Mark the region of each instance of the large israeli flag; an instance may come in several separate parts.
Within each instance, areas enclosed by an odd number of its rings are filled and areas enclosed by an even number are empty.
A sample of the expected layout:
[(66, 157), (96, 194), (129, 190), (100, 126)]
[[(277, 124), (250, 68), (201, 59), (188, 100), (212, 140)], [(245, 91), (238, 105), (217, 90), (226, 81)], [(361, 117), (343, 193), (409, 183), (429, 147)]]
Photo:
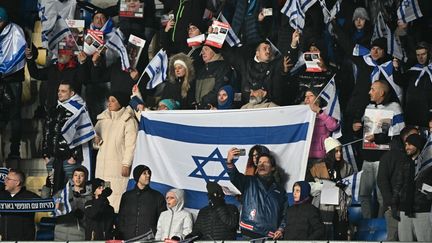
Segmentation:
[(24, 68), (25, 62), (25, 53), (26, 43), (24, 33), (22, 29), (17, 24), (10, 23), (1, 31), (0, 38), (0, 74), (4, 77), (16, 72)]
[[(149, 166), (152, 171), (152, 187), (164, 193), (171, 187), (184, 189), (186, 194), (186, 207), (195, 209), (199, 209), (208, 204), (206, 189), (206, 182), (211, 181), (217, 182), (223, 186), (226, 193), (236, 194), (240, 192), (229, 182), (226, 165), (227, 151), (233, 147), (243, 148), (247, 151), (256, 144), (266, 145), (274, 154), (277, 162), (289, 179), (285, 184), (285, 189), (291, 192), (293, 183), (304, 178), (315, 118), (315, 114), (305, 105), (247, 110), (222, 110), (143, 112), (140, 122), (133, 167), (142, 164)], [(240, 172), (244, 172), (247, 161), (247, 156), (241, 156), (233, 162)]]
[(281, 10), (281, 13), (285, 14), (289, 19), (290, 20), (289, 22), (290, 26), (296, 30), (302, 31), (304, 27), (305, 21), (305, 14), (307, 11), (317, 0), (287, 0), (285, 4)]
[(421, 11), (417, 0), (402, 0), (398, 8), (397, 13), (398, 19), (406, 23), (410, 22), (419, 18), (423, 16)]

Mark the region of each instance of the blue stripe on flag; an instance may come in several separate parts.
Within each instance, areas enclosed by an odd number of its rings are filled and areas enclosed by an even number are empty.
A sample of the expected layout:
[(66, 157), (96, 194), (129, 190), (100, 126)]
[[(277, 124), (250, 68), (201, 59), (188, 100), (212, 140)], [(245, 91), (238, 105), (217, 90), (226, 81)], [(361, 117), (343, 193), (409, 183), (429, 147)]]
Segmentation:
[(403, 2), (402, 1), (399, 7), (399, 12), (401, 16), (402, 21), (405, 23), (406, 23), (405, 13), (402, 5)]
[(93, 130), (88, 133), (84, 135), (73, 140), (71, 144), (68, 145), (75, 144), (79, 144), (79, 142), (84, 140), (95, 135), (95, 133)]
[(242, 145), (257, 144), (272, 144), (293, 143), (306, 140), (307, 132), (309, 124), (308, 122), (304, 123), (269, 127), (209, 127), (193, 126), (171, 123), (160, 121), (151, 120), (145, 117), (141, 117), (140, 126), (140, 130), (143, 130), (146, 134), (184, 142), (202, 144), (225, 144), (229, 145), (234, 144)]
[(392, 122), (392, 126), (393, 126), (397, 124), (401, 123), (405, 120), (403, 120), (403, 115), (401, 114), (397, 114), (399, 115), (395, 115), (393, 118)]
[(66, 28), (64, 29), (56, 34), (56, 35), (52, 37), (50, 41), (48, 43), (49, 46), (51, 47), (53, 43), (54, 41), (55, 43), (53, 44), (57, 44), (58, 40), (57, 39), (63, 35), (65, 33), (71, 30), (68, 29), (70, 28)]
[(162, 79), (166, 79), (164, 77), (164, 75), (166, 72), (166, 67), (164, 65), (164, 56), (160, 53), (157, 54), (157, 55), (160, 60), (161, 64), (161, 73)]
[(81, 107), (84, 106), (77, 101), (75, 100), (70, 100), (68, 103), (75, 107), (77, 110), (81, 109)]
[(120, 47), (117, 46), (114, 42), (110, 41), (108, 41), (108, 44), (117, 50), (118, 53), (121, 57), (122, 68), (125, 69), (126, 67), (124, 66), (125, 60), (125, 58), (123, 53)]
[(69, 124), (63, 131), (62, 129), (62, 134), (64, 134), (79, 120), (81, 115), (87, 111), (83, 109), (77, 117), (69, 123)]
[(411, 4), (413, 8), (414, 13), (416, 17), (416, 18), (420, 18), (420, 16), (416, 7), (415, 0), (411, 0)]
[(353, 201), (358, 202), (358, 198), (356, 196), (355, 189), (356, 191), (357, 183), (357, 177), (358, 173), (354, 173), (353, 177), (352, 188)]
[(77, 131), (88, 127), (91, 127), (93, 125), (90, 123), (86, 123), (88, 124), (84, 124), (82, 125), (77, 127), (76, 129)]
[(330, 95), (328, 94), (324, 91), (323, 90), (322, 95), (328, 100), (326, 101), (330, 100)]
[(338, 96), (336, 92), (335, 97), (333, 100), (332, 104), (330, 105), (329, 116), (333, 116), (333, 114), (336, 104), (338, 100)]

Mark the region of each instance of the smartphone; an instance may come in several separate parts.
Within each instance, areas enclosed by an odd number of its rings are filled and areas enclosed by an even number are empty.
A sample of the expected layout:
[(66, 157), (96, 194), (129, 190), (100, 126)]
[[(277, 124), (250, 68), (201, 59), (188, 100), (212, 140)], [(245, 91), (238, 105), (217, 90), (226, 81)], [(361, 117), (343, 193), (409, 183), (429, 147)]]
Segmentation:
[(174, 16), (175, 18), (174, 14), (169, 14), (168, 16), (169, 20), (174, 20)]
[(263, 8), (263, 15), (266, 16), (272, 16), (273, 14), (272, 8)]
[(104, 188), (110, 188), (111, 184), (110, 181), (105, 181), (104, 186)]
[(246, 149), (239, 149), (239, 156), (245, 156), (246, 154)]

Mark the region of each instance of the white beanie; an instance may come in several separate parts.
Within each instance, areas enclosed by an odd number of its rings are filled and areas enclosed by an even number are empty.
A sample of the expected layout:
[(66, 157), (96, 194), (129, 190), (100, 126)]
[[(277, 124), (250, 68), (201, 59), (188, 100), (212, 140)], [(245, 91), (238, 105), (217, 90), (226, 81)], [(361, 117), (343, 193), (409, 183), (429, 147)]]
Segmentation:
[(331, 137), (329, 137), (324, 140), (324, 145), (326, 152), (326, 153), (330, 153), (329, 152), (337, 147), (341, 146), (341, 144), (338, 140)]
[(352, 22), (353, 20), (354, 22), (357, 18), (361, 18), (368, 21), (370, 20), (368, 14), (367, 10), (365, 8), (359, 7), (357, 8), (356, 8), (353, 14)]

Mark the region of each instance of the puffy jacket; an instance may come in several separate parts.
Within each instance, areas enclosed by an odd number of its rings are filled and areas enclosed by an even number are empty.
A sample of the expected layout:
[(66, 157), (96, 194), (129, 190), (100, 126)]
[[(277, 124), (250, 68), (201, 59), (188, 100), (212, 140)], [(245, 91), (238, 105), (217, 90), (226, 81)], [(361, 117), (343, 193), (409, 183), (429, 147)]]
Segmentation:
[(236, 240), (236, 232), (238, 227), (239, 217), (239, 213), (237, 207), (231, 204), (222, 204), (224, 205), (213, 206), (209, 205), (201, 209), (200, 209), (193, 229), (192, 236), (200, 236), (200, 240)]
[[(35, 239), (35, 227), (34, 218), (35, 214), (34, 212), (26, 213), (6, 213), (4, 212), (0, 214), (0, 233), (3, 241), (31, 241)], [(13, 198), (8, 191), (2, 191), (0, 194), (0, 200), (18, 200), (35, 199), (40, 197), (32, 192), (28, 191), (23, 187)]]
[(324, 140), (329, 137), (330, 133), (336, 130), (339, 126), (336, 119), (322, 112), (322, 113), (317, 115), (315, 122), (311, 145), (309, 153), (309, 158), (315, 158), (319, 159), (324, 158), (326, 153), (324, 146)]
[(228, 169), (230, 180), (242, 194), (242, 210), (240, 224), (241, 229), (264, 236), (268, 236), (272, 237), (274, 233), (278, 228), (283, 218), (283, 213), (287, 199), (285, 190), (273, 181), (267, 190), (259, 176), (246, 176), (240, 173), (235, 166)]
[(44, 128), (43, 137), (42, 147), (43, 157), (54, 157), (59, 160), (65, 160), (74, 157), (78, 161), (82, 161), (81, 145), (71, 149), (69, 148), (68, 144), (62, 135), (61, 129), (69, 118), (74, 114), (61, 105), (57, 105), (59, 106), (51, 108), (47, 115)]
[(95, 198), (86, 202), (84, 211), (86, 222), (85, 240), (107, 240), (112, 239), (112, 235), (114, 220), (114, 211), (113, 207), (109, 205), (108, 199), (104, 197), (100, 197), (97, 199)]
[(170, 239), (174, 236), (184, 239), (186, 235), (192, 232), (193, 224), (193, 218), (190, 212), (184, 211), (184, 191), (177, 189), (173, 189), (169, 191), (176, 193), (177, 204), (173, 207), (169, 208), (165, 211), (161, 213), (157, 225), (157, 230), (155, 240), (161, 240)]
[(133, 190), (128, 191), (123, 194), (121, 199), (118, 220), (118, 225), (122, 239), (126, 240), (146, 233), (151, 229), (153, 233), (155, 233), (158, 219), (161, 213), (166, 210), (165, 199), (161, 193), (147, 186), (141, 190), (136, 185)]

